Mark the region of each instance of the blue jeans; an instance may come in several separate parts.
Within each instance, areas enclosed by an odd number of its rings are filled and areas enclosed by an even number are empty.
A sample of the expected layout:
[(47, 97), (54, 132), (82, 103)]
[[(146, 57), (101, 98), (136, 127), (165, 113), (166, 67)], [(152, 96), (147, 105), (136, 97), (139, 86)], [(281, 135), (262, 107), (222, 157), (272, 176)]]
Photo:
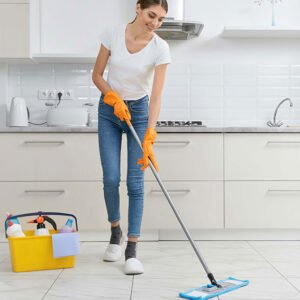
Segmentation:
[[(129, 198), (128, 219), (128, 236), (139, 237), (142, 219), (144, 202), (144, 171), (140, 170), (141, 165), (137, 165), (137, 160), (142, 157), (142, 151), (139, 147), (125, 121), (122, 122), (114, 115), (112, 107), (104, 103), (102, 94), (100, 98), (98, 110), (98, 131), (100, 155), (103, 172), (103, 183), (104, 195), (108, 216), (108, 222), (116, 222), (120, 220), (120, 197), (119, 193), (120, 175), (120, 160), (122, 133), (125, 132), (127, 137), (127, 150), (128, 154), (127, 167), (127, 194)], [(128, 107), (131, 115), (131, 122), (141, 141), (143, 141), (148, 124), (148, 104), (149, 98), (146, 96), (138, 100), (124, 101)]]

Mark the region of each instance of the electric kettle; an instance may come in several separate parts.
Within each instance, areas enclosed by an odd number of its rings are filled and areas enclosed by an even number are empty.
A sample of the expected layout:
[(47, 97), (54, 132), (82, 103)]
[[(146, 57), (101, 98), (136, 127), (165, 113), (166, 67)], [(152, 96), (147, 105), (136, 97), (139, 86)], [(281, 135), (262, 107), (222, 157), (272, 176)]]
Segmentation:
[(29, 115), (29, 111), (26, 105), (26, 102), (24, 98), (18, 97), (13, 97), (11, 103), (9, 115), (9, 126), (28, 126)]

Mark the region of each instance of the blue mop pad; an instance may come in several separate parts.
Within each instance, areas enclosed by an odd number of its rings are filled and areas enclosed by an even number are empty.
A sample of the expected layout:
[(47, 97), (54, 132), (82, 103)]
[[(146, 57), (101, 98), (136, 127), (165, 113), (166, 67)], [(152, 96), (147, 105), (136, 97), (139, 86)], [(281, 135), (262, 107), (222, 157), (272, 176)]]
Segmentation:
[(210, 284), (197, 288), (189, 290), (189, 291), (183, 293), (179, 293), (179, 296), (186, 299), (199, 300), (204, 300), (216, 297), (226, 293), (228, 293), (249, 284), (249, 280), (239, 280), (235, 278), (231, 277), (226, 278), (228, 279), (218, 281), (218, 283), (223, 287), (218, 287), (214, 285)]

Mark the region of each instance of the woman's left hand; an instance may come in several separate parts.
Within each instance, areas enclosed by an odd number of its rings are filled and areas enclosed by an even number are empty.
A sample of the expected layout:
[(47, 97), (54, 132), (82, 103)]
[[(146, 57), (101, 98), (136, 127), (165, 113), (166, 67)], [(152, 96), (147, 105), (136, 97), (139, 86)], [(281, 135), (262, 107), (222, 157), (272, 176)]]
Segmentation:
[(139, 159), (138, 158), (137, 164), (142, 165), (141, 170), (145, 170), (149, 165), (149, 163), (148, 159), (150, 159), (153, 165), (157, 172), (158, 172), (158, 166), (154, 156), (154, 154), (152, 146), (153, 145), (157, 135), (156, 131), (152, 128), (148, 128), (145, 134), (144, 140), (142, 144), (143, 150), (143, 157)]

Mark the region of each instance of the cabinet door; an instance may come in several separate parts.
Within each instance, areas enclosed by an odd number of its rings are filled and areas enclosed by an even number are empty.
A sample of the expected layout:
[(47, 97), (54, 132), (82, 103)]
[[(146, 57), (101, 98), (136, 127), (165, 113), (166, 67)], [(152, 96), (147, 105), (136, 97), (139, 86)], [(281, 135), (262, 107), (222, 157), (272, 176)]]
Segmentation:
[[(183, 220), (186, 226), (191, 229), (219, 228), (223, 228), (223, 182), (204, 182), (199, 181), (193, 182), (189, 181), (181, 182), (173, 182), (167, 181), (165, 185), (176, 208)], [(143, 222), (143, 229), (181, 229), (180, 225), (172, 209), (160, 188), (156, 182), (145, 182), (145, 204)]]
[(294, 133), (276, 133), (260, 134), (244, 133), (240, 134), (235, 133), (231, 134), (225, 134), (224, 138), (225, 168), (225, 180), (300, 180), (300, 134)]
[[(157, 160), (159, 168), (159, 175), (164, 180), (223, 180), (223, 138), (222, 134), (194, 134), (164, 133), (160, 133), (154, 145), (155, 156)], [(154, 177), (149, 167), (146, 171), (145, 178), (147, 180), (153, 180)]]
[(135, 11), (135, 5), (136, 1), (132, 0), (121, 1), (119, 0), (112, 0), (108, 1), (104, 0), (41, 0), (40, 4), (41, 14), (41, 48), (40, 52), (45, 53), (69, 53), (84, 54), (82, 53), (92, 54), (96, 56), (99, 50), (100, 42), (100, 34), (109, 27), (114, 26), (118, 24), (127, 23), (134, 19)]
[(245, 228), (249, 229), (272, 228), (300, 228), (300, 220), (299, 216), (300, 204), (300, 181), (295, 181), (237, 181), (233, 182), (225, 182), (225, 228)]
[(25, 2), (23, 3), (16, 3), (15, 4), (13, 0), (12, 3), (0, 3), (0, 41), (1, 39), (0, 47), (0, 58), (28, 58), (30, 55), (30, 50), (29, 46), (30, 42), (29, 25), (29, 4)]
[(1, 134), (0, 161), (0, 181), (31, 181), (35, 180), (40, 181), (80, 180), (82, 181), (95, 180), (102, 180), (102, 172), (99, 155), (97, 134), (91, 133), (84, 134), (78, 133), (19, 133), (9, 133), (5, 134)]

